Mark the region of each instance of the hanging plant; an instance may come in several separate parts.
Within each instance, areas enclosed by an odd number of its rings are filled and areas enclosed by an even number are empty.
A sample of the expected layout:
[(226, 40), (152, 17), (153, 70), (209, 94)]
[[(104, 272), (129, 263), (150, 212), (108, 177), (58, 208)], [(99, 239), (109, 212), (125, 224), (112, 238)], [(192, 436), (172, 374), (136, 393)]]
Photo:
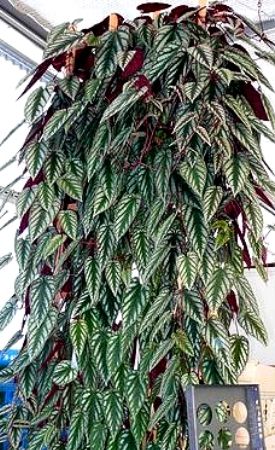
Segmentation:
[[(128, 23), (119, 15), (109, 31), (109, 18), (82, 32), (67, 24), (57, 27), (49, 35), (43, 62), (37, 68), (24, 92), (28, 91), (50, 66), (60, 73), (54, 80), (33, 90), (26, 104), (25, 117), (31, 128), (19, 154), (30, 176), (19, 197), (17, 208), (21, 221), (15, 246), (20, 271), (15, 284), (15, 295), (25, 312), (22, 328), (25, 336), (21, 351), (12, 365), (0, 373), (1, 380), (16, 379), (16, 402), (1, 411), (11, 449), (19, 448), (23, 433), (27, 430), (30, 449), (153, 450), (182, 449), (188, 440), (184, 391), (189, 383), (235, 383), (246, 364), (249, 352), (248, 339), (238, 332), (240, 326), (247, 334), (266, 344), (267, 337), (255, 297), (243, 270), (254, 264), (265, 278), (265, 249), (262, 238), (263, 222), (261, 204), (274, 208), (269, 196), (275, 192), (261, 151), (260, 138), (262, 134), (274, 143), (275, 116), (265, 91), (272, 87), (253, 58), (254, 54), (274, 64), (275, 60), (272, 44), (265, 38), (267, 50), (250, 37), (249, 27), (255, 34), (255, 26), (225, 5), (216, 4), (208, 8), (205, 23), (200, 25), (200, 10), (185, 6), (164, 10), (155, 20), (146, 14)], [(141, 14), (161, 10), (161, 5), (148, 4), (140, 6)], [(2, 310), (0, 327), (7, 322)]]

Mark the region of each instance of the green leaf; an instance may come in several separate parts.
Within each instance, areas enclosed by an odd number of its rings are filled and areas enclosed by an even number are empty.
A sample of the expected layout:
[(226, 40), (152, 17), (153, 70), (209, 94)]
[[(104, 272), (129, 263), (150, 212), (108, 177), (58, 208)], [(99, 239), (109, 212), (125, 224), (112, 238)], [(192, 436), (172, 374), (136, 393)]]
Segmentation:
[(161, 316), (171, 301), (172, 299), (171, 293), (170, 293), (169, 289), (163, 288), (165, 289), (162, 289), (149, 308), (146, 312), (140, 326), (140, 333), (142, 333), (147, 329), (154, 326), (156, 319)]
[(37, 279), (31, 284), (30, 292), (31, 306), (32, 318), (37, 324), (37, 326), (46, 319), (49, 310), (52, 302), (54, 298), (56, 290), (54, 278), (49, 276), (42, 276)]
[(48, 101), (49, 101), (51, 94), (51, 89), (40, 86), (32, 92), (29, 96), (25, 105), (24, 112), (26, 120), (30, 123), (34, 122), (37, 119), (41, 116)]
[(128, 231), (136, 216), (139, 209), (141, 200), (139, 196), (124, 195), (120, 201), (116, 208), (116, 213), (115, 230), (117, 238), (120, 239)]
[(57, 249), (65, 242), (66, 238), (66, 236), (65, 235), (57, 234), (53, 236), (52, 236), (45, 245), (43, 249), (43, 258), (45, 259), (47, 258), (56, 252)]
[(172, 167), (172, 154), (170, 149), (160, 149), (156, 155), (155, 162), (154, 160), (154, 165), (156, 169), (155, 176), (155, 181), (157, 190), (160, 196), (165, 199), (169, 187), (169, 183)]
[(223, 323), (219, 320), (214, 318), (212, 318), (207, 321), (205, 329), (205, 339), (217, 358), (224, 358), (223, 362), (226, 366), (231, 363), (230, 356), (230, 351), (228, 334), (225, 328)]
[(130, 430), (123, 430), (120, 434), (119, 436), (117, 446), (118, 444), (118, 449), (125, 450), (137, 450), (133, 436)]
[(85, 279), (86, 281), (89, 294), (93, 303), (97, 302), (99, 294), (99, 291), (101, 283), (101, 266), (99, 260), (95, 258), (89, 257), (85, 262), (84, 267)]
[(112, 204), (114, 199), (107, 196), (106, 193), (101, 185), (100, 185), (97, 190), (95, 194), (93, 207), (94, 207), (93, 217), (97, 217), (96, 216), (110, 208)]
[(155, 351), (153, 356), (150, 362), (150, 372), (164, 357), (168, 356), (167, 355), (171, 350), (174, 346), (174, 343), (172, 339), (166, 339), (161, 343)]
[(198, 270), (198, 266), (199, 260), (197, 254), (194, 252), (188, 252), (188, 254), (186, 255), (182, 255), (177, 258), (177, 265), (180, 279), (183, 284), (183, 286), (187, 288), (188, 289), (192, 289), (193, 286), (196, 279), (197, 274)]
[(258, 314), (251, 310), (247, 310), (247, 311), (242, 312), (239, 316), (238, 320), (241, 326), (247, 334), (253, 337), (259, 341), (264, 345), (267, 345), (268, 339), (267, 332), (264, 324)]
[(195, 252), (202, 256), (205, 250), (207, 244), (208, 232), (207, 226), (203, 215), (200, 209), (190, 207), (189, 205), (184, 208), (184, 221), (187, 232), (187, 236), (191, 243)]
[(71, 78), (66, 77), (60, 80), (59, 81), (58, 83), (61, 90), (68, 96), (73, 100), (74, 100), (77, 94), (80, 87), (80, 82), (78, 78), (74, 76), (70, 77)]
[(204, 190), (206, 179), (207, 169), (204, 160), (201, 158), (197, 158), (194, 162), (188, 161), (189, 160), (184, 161), (180, 167), (180, 173), (183, 178), (186, 182), (193, 190), (196, 193), (201, 196)]
[(104, 79), (108, 77), (113, 75), (117, 68), (118, 61), (117, 60), (118, 53), (127, 49), (129, 44), (129, 29), (126, 27), (121, 27), (116, 31), (110, 31), (106, 33), (101, 39), (101, 43), (96, 53), (95, 69), (97, 78), (100, 79)]
[(93, 102), (93, 101), (97, 94), (101, 84), (100, 80), (91, 78), (85, 83), (85, 100), (88, 102)]
[(136, 322), (140, 317), (146, 305), (147, 295), (145, 287), (141, 285), (137, 279), (133, 279), (130, 284), (129, 287), (125, 293), (123, 300), (123, 308), (122, 312), (123, 320), (123, 325), (124, 329), (126, 329)]
[(68, 450), (76, 450), (80, 448), (83, 448), (82, 443), (84, 439), (85, 425), (85, 418), (82, 410), (77, 408), (73, 411), (71, 418), (68, 440), (68, 442), (66, 446)]
[(115, 261), (110, 261), (107, 265), (105, 269), (105, 273), (106, 279), (115, 297), (117, 294), (118, 290), (121, 283), (121, 264), (117, 261), (113, 260)]
[(41, 208), (39, 204), (35, 205), (31, 210), (29, 222), (29, 233), (31, 242), (35, 241), (36, 239), (44, 233), (47, 228), (52, 222), (56, 215), (59, 208), (59, 203), (54, 203), (52, 207), (47, 211)]
[(208, 69), (212, 69), (213, 59), (213, 53), (212, 49), (209, 45), (205, 44), (200, 44), (193, 47), (189, 47), (187, 50), (190, 55), (194, 59), (200, 64)]
[(52, 186), (47, 183), (44, 182), (39, 185), (38, 195), (38, 199), (45, 210), (49, 210), (49, 209), (52, 205), (54, 201), (55, 196), (55, 192), (53, 186)]
[(150, 249), (150, 243), (149, 238), (145, 229), (141, 228), (140, 228), (135, 231), (133, 235), (134, 253), (135, 253), (137, 266), (140, 272), (143, 272), (147, 264), (149, 259)]
[(44, 171), (46, 175), (47, 181), (50, 185), (53, 185), (60, 177), (63, 172), (64, 166), (64, 155), (60, 152), (54, 152), (49, 156), (44, 165)]
[(99, 257), (100, 262), (103, 268), (106, 264), (108, 261), (112, 256), (116, 248), (116, 237), (114, 232), (114, 228), (112, 224), (107, 224), (109, 225), (103, 225), (99, 227), (98, 232)]
[(4, 306), (0, 311), (0, 331), (1, 331), (10, 323), (14, 316), (18, 308), (18, 298), (14, 295), (8, 300)]
[(134, 437), (136, 444), (138, 448), (147, 432), (149, 420), (149, 408), (145, 406), (135, 415), (131, 422), (131, 431)]
[(76, 200), (82, 201), (82, 192), (83, 188), (82, 183), (82, 179), (72, 174), (68, 174), (63, 177), (57, 181), (58, 186), (67, 194), (72, 198)]
[(122, 363), (123, 358), (122, 349), (122, 338), (121, 334), (114, 334), (108, 339), (107, 352), (107, 365), (109, 373), (110, 377), (111, 376), (117, 371), (119, 367)]
[(45, 141), (40, 141), (42, 142), (36, 142), (32, 143), (27, 147), (25, 157), (27, 167), (30, 174), (32, 178), (35, 178), (38, 174), (41, 169), (49, 151), (48, 147)]
[(75, 350), (77, 355), (79, 356), (82, 354), (85, 347), (88, 336), (88, 327), (86, 321), (83, 319), (76, 319), (78, 320), (74, 321), (70, 324), (70, 333), (72, 344)]
[(164, 418), (171, 410), (173, 407), (174, 409), (175, 401), (175, 395), (173, 394), (164, 399), (162, 403), (156, 411), (151, 418), (148, 428), (151, 430)]
[(251, 231), (257, 240), (262, 238), (263, 234), (263, 214), (259, 204), (257, 200), (255, 199), (252, 203), (252, 201), (244, 203), (243, 207), (245, 215), (251, 229)]
[(192, 357), (193, 355), (194, 357), (194, 350), (192, 344), (189, 339), (186, 333), (182, 330), (179, 330), (175, 333), (174, 333), (172, 337), (176, 347), (177, 348), (182, 352)]
[(32, 205), (33, 204), (37, 194), (37, 189), (35, 188), (25, 188), (19, 195), (16, 203), (17, 213), (19, 217), (22, 217), (28, 210)]
[(184, 290), (183, 299), (183, 304), (187, 315), (195, 321), (200, 324), (203, 322), (204, 318), (204, 308), (202, 300), (198, 292), (194, 290)]
[(205, 128), (199, 125), (195, 128), (196, 135), (197, 134), (203, 142), (204, 143), (210, 146), (211, 146), (211, 140), (210, 136)]
[(39, 355), (56, 325), (57, 317), (57, 313), (56, 309), (51, 308), (53, 309), (49, 309), (47, 315), (44, 320), (38, 323), (35, 317), (31, 315), (28, 329), (28, 352), (31, 359), (33, 359), (38, 355)]
[(231, 188), (235, 197), (240, 191), (244, 190), (245, 184), (247, 181), (249, 174), (249, 168), (248, 163), (246, 158), (241, 155), (236, 155), (230, 159), (228, 159), (224, 165), (224, 172), (227, 178), (229, 185)]
[(113, 390), (111, 390), (106, 392), (103, 399), (104, 411), (105, 415), (106, 423), (110, 432), (112, 436), (116, 435), (116, 434), (120, 428), (122, 422), (123, 416), (123, 401), (119, 393)]
[(211, 311), (217, 311), (221, 305), (227, 295), (230, 291), (233, 283), (233, 275), (231, 270), (228, 266), (226, 267), (216, 267), (206, 285), (206, 300), (209, 307)]
[(243, 336), (236, 335), (232, 335), (231, 337), (230, 335), (230, 346), (233, 362), (235, 366), (236, 372), (239, 377), (245, 368), (248, 361), (249, 355), (249, 343), (247, 338)]
[(125, 386), (127, 394), (127, 400), (132, 420), (134, 419), (139, 412), (145, 402), (147, 390), (146, 379), (145, 377), (141, 375), (139, 371), (131, 371), (128, 376), (126, 382)]
[(205, 190), (203, 201), (203, 210), (204, 216), (206, 221), (210, 221), (216, 213), (219, 206), (221, 202), (223, 195), (222, 187), (212, 186)]
[(30, 364), (23, 370), (20, 378), (20, 382), (22, 391), (25, 398), (29, 398), (31, 395), (37, 381), (37, 365), (35, 364)]
[(61, 211), (58, 216), (58, 218), (60, 225), (65, 234), (72, 239), (76, 239), (77, 233), (77, 227), (78, 223), (77, 216), (76, 212), (75, 212), (71, 210), (66, 210), (68, 211)]
[(165, 432), (165, 433), (162, 440), (161, 450), (173, 450), (176, 448), (178, 436), (178, 425), (175, 423), (173, 423), (169, 425), (169, 426)]
[(83, 36), (82, 32), (78, 32), (70, 30), (68, 26), (57, 34), (52, 36), (51, 40), (49, 41), (46, 49), (43, 56), (45, 59), (51, 57), (56, 56), (68, 50), (82, 40)]
[(1, 269), (11, 262), (13, 258), (11, 253), (5, 255), (0, 257), (0, 269)]
[(93, 423), (91, 429), (90, 431), (89, 429), (89, 449), (92, 450), (104, 450), (105, 448), (105, 444), (107, 436), (107, 430), (105, 425), (101, 423)]
[(54, 372), (53, 381), (58, 385), (62, 387), (76, 380), (77, 376), (77, 369), (73, 368), (70, 361), (63, 360), (63, 361), (58, 364), (55, 368)]
[(110, 105), (105, 111), (102, 118), (102, 122), (107, 120), (116, 114), (123, 112), (124, 115), (131, 109), (133, 105), (135, 105), (137, 101), (147, 93), (148, 87), (144, 86), (138, 90), (134, 88), (129, 87), (126, 89), (119, 95), (114, 99)]

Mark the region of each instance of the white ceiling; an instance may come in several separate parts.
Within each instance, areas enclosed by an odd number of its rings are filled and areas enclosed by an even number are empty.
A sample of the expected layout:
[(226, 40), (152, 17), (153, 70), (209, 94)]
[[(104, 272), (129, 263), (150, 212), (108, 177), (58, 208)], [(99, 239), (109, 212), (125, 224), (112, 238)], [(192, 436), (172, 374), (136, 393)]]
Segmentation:
[[(123, 0), (34, 0), (10, 0), (15, 6), (36, 18), (41, 22), (41, 18), (46, 26), (50, 26), (50, 24), (54, 25), (66, 21), (72, 21), (77, 18), (83, 18), (83, 26), (90, 26), (101, 20), (106, 16), (113, 12), (119, 13), (126, 18), (131, 18), (137, 15), (136, 6), (142, 3), (146, 3), (146, 0), (129, 0), (126, 2)], [(234, 7), (240, 14), (243, 14), (258, 22), (258, 6), (259, 0), (225, 0), (220, 2)], [(275, 0), (262, 0), (262, 20), (275, 19)], [(198, 0), (166, 0), (166, 3), (170, 3), (173, 6), (184, 4), (194, 5), (198, 4)]]

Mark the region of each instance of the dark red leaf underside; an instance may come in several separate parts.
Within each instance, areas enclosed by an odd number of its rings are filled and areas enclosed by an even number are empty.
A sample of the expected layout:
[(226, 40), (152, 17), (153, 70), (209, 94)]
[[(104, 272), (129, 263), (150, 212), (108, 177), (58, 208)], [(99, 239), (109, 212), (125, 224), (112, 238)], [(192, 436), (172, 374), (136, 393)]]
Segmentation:
[(121, 76), (122, 76), (123, 79), (127, 78), (133, 75), (141, 69), (143, 65), (144, 59), (144, 54), (142, 50), (141, 49), (137, 49), (133, 57), (129, 63), (126, 66), (123, 71)]
[(254, 113), (257, 118), (264, 121), (268, 121), (269, 120), (263, 104), (263, 102), (260, 93), (255, 89), (251, 83), (243, 83), (242, 86), (242, 91), (244, 96), (250, 105), (253, 110)]
[(138, 6), (137, 5), (137, 10), (142, 12), (143, 13), (151, 13), (164, 10), (172, 6), (169, 4), (157, 2), (152, 2), (150, 3), (144, 3)]
[(172, 9), (169, 15), (169, 19), (172, 21), (175, 21), (179, 19), (180, 17), (189, 12), (197, 10), (195, 9), (197, 8), (186, 6), (188, 5), (182, 5)]
[(231, 290), (227, 297), (228, 304), (230, 308), (230, 309), (233, 313), (237, 314), (239, 310), (239, 308), (236, 296), (234, 292), (234, 291)]

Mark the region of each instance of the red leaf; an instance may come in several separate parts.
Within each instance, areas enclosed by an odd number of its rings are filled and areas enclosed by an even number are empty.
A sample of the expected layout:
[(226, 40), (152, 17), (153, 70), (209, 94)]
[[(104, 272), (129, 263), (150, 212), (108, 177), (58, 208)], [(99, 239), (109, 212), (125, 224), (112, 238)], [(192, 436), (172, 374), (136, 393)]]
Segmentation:
[(19, 97), (19, 99), (38, 81), (48, 69), (52, 62), (52, 58), (47, 58), (49, 59), (44, 60), (36, 69), (34, 74), (30, 81), (22, 93)]
[(265, 110), (261, 96), (259, 92), (255, 89), (251, 83), (242, 83), (241, 91), (248, 102), (252, 108), (254, 113), (257, 118), (264, 121), (268, 121), (269, 120)]
[(232, 219), (237, 219), (241, 212), (241, 209), (239, 205), (236, 200), (231, 200), (229, 203), (228, 202), (224, 208), (224, 211), (228, 217), (229, 217)]
[(29, 315), (31, 311), (30, 304), (30, 289), (28, 286), (27, 291), (25, 297), (25, 303), (24, 301), (25, 309), (25, 315)]
[[(86, 34), (89, 33), (93, 33), (93, 35), (97, 37), (100, 36), (107, 31), (108, 31), (109, 27), (109, 16), (108, 16), (100, 22), (96, 24), (89, 28), (83, 29), (81, 31)], [(118, 26), (119, 26), (123, 23), (124, 19), (121, 15), (117, 14), (116, 14), (118, 18)]]
[(165, 372), (167, 364), (167, 362), (166, 358), (163, 358), (151, 371), (149, 374), (150, 384), (151, 387), (153, 387), (155, 381), (158, 377), (161, 374)]
[(141, 49), (137, 49), (133, 57), (130, 61), (126, 66), (123, 71), (121, 75), (122, 79), (128, 78), (129, 77), (133, 75), (142, 68), (144, 60), (144, 54), (142, 50)]
[(28, 188), (30, 188), (41, 183), (43, 180), (44, 182), (44, 175), (42, 170), (42, 168), (34, 179), (33, 179), (30, 177), (25, 184), (23, 188), (23, 189)]
[(228, 294), (227, 299), (230, 309), (233, 313), (237, 314), (239, 310), (239, 307), (235, 293), (231, 290), (232, 291)]
[(226, 5), (220, 4), (216, 4), (218, 5), (215, 5), (209, 8), (213, 10), (215, 14), (223, 12), (230, 12), (230, 13), (234, 12), (232, 8)]
[(255, 190), (258, 196), (263, 202), (264, 203), (272, 209), (275, 210), (275, 206), (269, 198), (268, 198), (263, 189), (257, 186), (253, 186), (255, 187)]
[(262, 253), (261, 258), (262, 256), (262, 262), (265, 267), (267, 266), (267, 255), (268, 253), (267, 248), (268, 247), (264, 246), (262, 248)]
[(53, 58), (52, 65), (53, 66), (55, 70), (60, 71), (62, 67), (64, 67), (66, 63), (66, 52), (63, 53)]
[(40, 272), (40, 274), (45, 276), (52, 275), (53, 275), (52, 269), (46, 264), (45, 263)]
[(243, 260), (246, 264), (249, 269), (252, 267), (252, 262), (247, 245), (245, 240), (245, 236), (244, 233), (242, 233), (236, 220), (234, 220), (234, 230), (237, 236), (239, 237), (242, 244), (243, 248), (242, 252)]
[(142, 74), (138, 76), (134, 83), (135, 86), (137, 90), (139, 90), (143, 88), (143, 87), (147, 87), (148, 89), (147, 93), (144, 95), (147, 97), (150, 95), (152, 95), (152, 89), (151, 84), (147, 77), (144, 75)]
[(91, 50), (91, 47), (84, 47), (86, 48), (78, 49), (76, 52), (75, 57), (74, 74), (83, 80), (87, 80), (90, 76), (91, 70), (94, 65), (94, 62), (95, 58)]
[(170, 17), (171, 21), (175, 21), (185, 14), (192, 11), (196, 11), (196, 8), (187, 6), (188, 5), (182, 5), (172, 9), (169, 15), (169, 19)]
[(29, 222), (29, 217), (30, 213), (29, 209), (22, 217), (20, 222), (19, 229), (19, 235), (23, 233), (28, 226)]
[(247, 245), (245, 243), (245, 245), (242, 252), (243, 257), (243, 261), (244, 261), (248, 269), (252, 268), (252, 262), (248, 249)]
[(157, 2), (152, 2), (150, 3), (144, 3), (138, 6), (137, 5), (137, 10), (142, 12), (143, 13), (151, 13), (164, 10), (172, 6), (169, 4)]

